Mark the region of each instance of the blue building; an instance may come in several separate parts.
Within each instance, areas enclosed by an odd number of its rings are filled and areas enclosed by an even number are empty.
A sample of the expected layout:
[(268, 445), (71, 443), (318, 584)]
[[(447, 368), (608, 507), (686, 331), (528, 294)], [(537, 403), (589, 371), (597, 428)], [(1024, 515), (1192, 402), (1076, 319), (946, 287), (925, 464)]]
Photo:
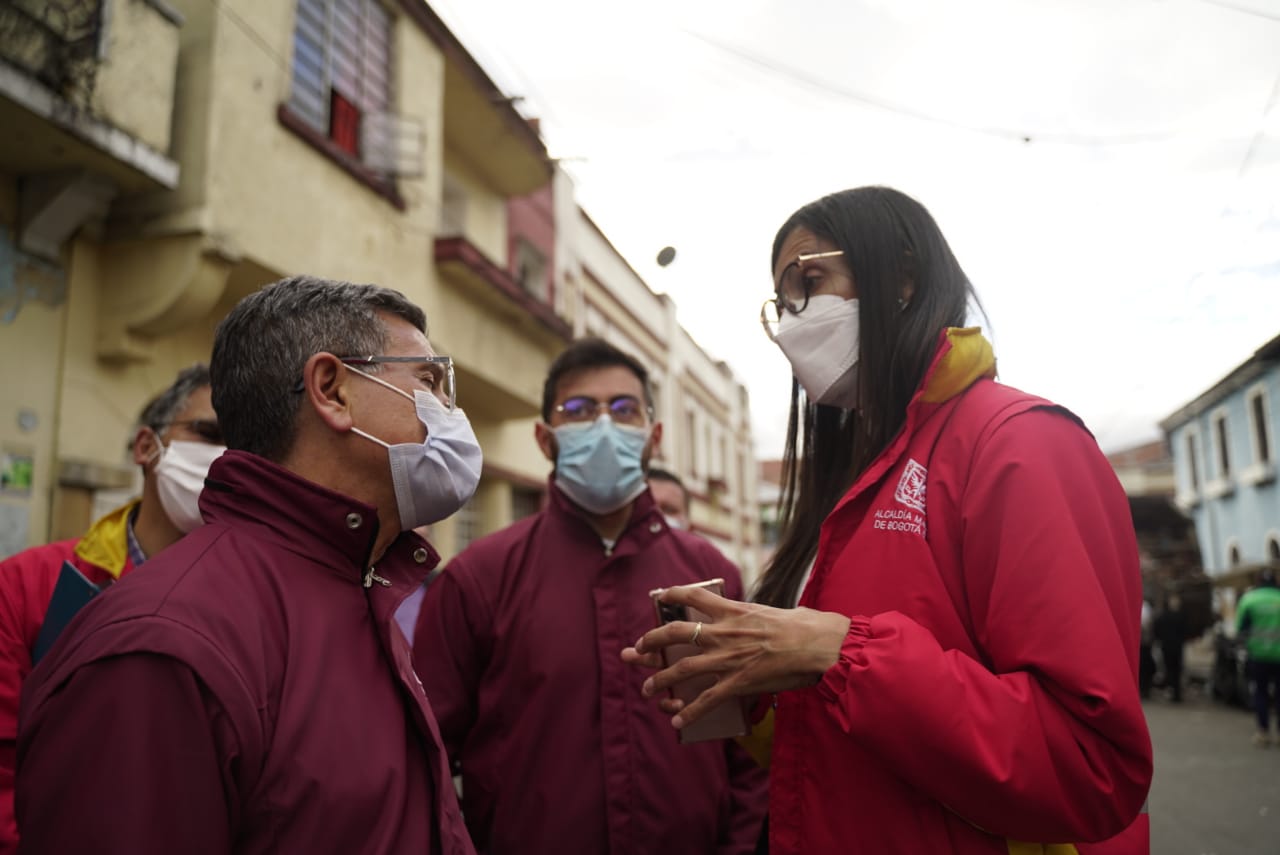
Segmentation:
[(1175, 502), (1194, 522), (1205, 572), (1220, 584), (1242, 590), (1262, 565), (1280, 566), (1280, 487), (1277, 483), (1277, 431), (1280, 424), (1280, 336), (1275, 337), (1231, 373), (1159, 423), (1167, 436), (1174, 460)]

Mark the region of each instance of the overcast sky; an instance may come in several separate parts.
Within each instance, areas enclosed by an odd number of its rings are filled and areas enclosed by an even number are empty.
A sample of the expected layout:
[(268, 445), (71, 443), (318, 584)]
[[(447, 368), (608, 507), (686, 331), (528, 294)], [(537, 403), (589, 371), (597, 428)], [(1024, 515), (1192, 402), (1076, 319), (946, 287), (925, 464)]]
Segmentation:
[[(933, 212), (984, 303), (1003, 381), (1062, 403), (1081, 415), (1108, 452), (1159, 436), (1158, 421), (1214, 383), (1280, 330), (1280, 0), (857, 0), (821, 2), (658, 0), (622, 4), (593, 0), (430, 0), (434, 8), (526, 115), (539, 117), (549, 150), (575, 178), (580, 203), (652, 287), (677, 301), (680, 322), (713, 357), (726, 360), (749, 389), (758, 456), (781, 455), (790, 368), (755, 320), (770, 289), (769, 250), (775, 230), (795, 208), (830, 191), (884, 183), (913, 195)], [(678, 250), (674, 264), (660, 269), (653, 258), (665, 244)]]

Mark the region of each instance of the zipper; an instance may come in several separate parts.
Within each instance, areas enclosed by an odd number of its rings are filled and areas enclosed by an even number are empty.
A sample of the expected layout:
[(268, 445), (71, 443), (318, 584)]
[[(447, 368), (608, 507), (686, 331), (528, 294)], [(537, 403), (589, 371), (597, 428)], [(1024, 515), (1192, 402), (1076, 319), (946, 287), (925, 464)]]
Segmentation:
[(370, 588), (375, 581), (384, 587), (390, 587), (392, 583), (388, 580), (378, 575), (377, 575), (375, 567), (371, 565), (367, 570), (364, 576), (363, 585), (366, 588)]

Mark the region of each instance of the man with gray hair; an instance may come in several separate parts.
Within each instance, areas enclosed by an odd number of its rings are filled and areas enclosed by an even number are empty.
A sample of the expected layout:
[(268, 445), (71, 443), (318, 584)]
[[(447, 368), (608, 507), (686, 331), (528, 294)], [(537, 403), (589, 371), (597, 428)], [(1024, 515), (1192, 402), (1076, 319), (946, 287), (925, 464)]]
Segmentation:
[(241, 300), (217, 328), (212, 361), (213, 400), (230, 450), (211, 467), (200, 507), (207, 524), (155, 560), (156, 571), (133, 576), (85, 608), (34, 674), (24, 698), (18, 749), (18, 817), (26, 851), (122, 853), (471, 853), (438, 729), (392, 613), (438, 563), (438, 555), (413, 529), (449, 516), (471, 496), (480, 476), (481, 454), (465, 415), (455, 407), (452, 362), (431, 348), (422, 311), (396, 290), (296, 276), (273, 284)]
[(52, 606), (59, 584), (75, 584), (77, 572), (85, 580), (84, 591), (106, 587), (126, 575), (201, 523), (196, 502), (210, 464), (224, 449), (211, 401), (209, 369), (202, 363), (183, 369), (171, 385), (153, 398), (142, 410), (128, 447), (142, 474), (142, 494), (98, 519), (83, 536), (33, 547), (0, 562), (0, 661), (0, 854), (14, 851), (19, 837), (13, 811), (15, 756), (20, 692), (36, 659), (61, 627), (65, 605)]

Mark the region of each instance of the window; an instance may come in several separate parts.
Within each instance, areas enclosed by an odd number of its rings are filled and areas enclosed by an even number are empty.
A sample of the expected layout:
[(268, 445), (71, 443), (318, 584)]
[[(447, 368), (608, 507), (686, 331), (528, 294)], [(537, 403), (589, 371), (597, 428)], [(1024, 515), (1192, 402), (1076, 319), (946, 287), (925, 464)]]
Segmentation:
[(699, 478), (698, 461), (698, 456), (696, 452), (696, 445), (698, 436), (696, 414), (694, 410), (686, 410), (684, 443), (685, 452), (684, 469), (691, 474), (694, 479)]
[(1271, 432), (1267, 390), (1265, 384), (1259, 383), (1247, 391), (1245, 398), (1253, 455), (1253, 465), (1262, 471), (1272, 466), (1275, 457), (1273, 436)]
[(1265, 407), (1266, 403), (1263, 393), (1259, 393), (1252, 396), (1249, 403), (1250, 415), (1254, 441), (1255, 455), (1258, 462), (1267, 463), (1271, 461), (1271, 456)]
[(1227, 417), (1224, 412), (1213, 416), (1213, 438), (1216, 457), (1218, 477), (1225, 480), (1230, 477), (1231, 471)]
[(377, 0), (298, 0), (294, 37), (292, 84), (289, 106), (305, 123), (328, 138), (339, 149), (359, 160), (367, 160), (361, 141), (367, 124), (387, 115), (390, 98), (389, 71), (391, 16)]
[(455, 527), (455, 551), (460, 552), (481, 535), (480, 526), (480, 511), (477, 498), (473, 496), (458, 510), (453, 518)]
[(512, 522), (537, 514), (541, 508), (543, 495), (540, 490), (523, 487), (512, 487), (511, 496)]
[(1191, 493), (1198, 492), (1200, 485), (1200, 480), (1197, 441), (1199, 436), (1193, 431), (1188, 431), (1186, 438), (1187, 453), (1189, 472), (1189, 481)]
[(546, 259), (542, 252), (532, 244), (521, 238), (516, 241), (513, 263), (513, 274), (523, 290), (544, 303), (549, 299), (548, 274)]

